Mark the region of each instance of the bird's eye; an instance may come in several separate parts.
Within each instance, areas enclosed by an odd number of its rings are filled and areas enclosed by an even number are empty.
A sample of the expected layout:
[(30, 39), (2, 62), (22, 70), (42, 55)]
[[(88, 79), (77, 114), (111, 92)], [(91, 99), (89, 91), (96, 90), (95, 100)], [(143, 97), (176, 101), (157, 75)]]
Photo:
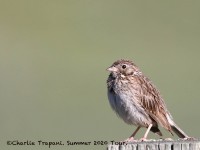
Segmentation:
[(125, 69), (126, 67), (126, 65), (122, 65), (122, 68)]

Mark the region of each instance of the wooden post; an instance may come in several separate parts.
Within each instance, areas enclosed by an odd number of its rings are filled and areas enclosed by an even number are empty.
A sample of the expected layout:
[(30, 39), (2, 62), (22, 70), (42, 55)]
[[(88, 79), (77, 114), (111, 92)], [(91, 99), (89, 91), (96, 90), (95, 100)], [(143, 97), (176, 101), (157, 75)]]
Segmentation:
[(200, 140), (186, 140), (168, 141), (163, 141), (157, 140), (159, 141), (154, 141), (136, 142), (124, 144), (115, 145), (111, 144), (108, 145), (107, 150), (200, 150)]

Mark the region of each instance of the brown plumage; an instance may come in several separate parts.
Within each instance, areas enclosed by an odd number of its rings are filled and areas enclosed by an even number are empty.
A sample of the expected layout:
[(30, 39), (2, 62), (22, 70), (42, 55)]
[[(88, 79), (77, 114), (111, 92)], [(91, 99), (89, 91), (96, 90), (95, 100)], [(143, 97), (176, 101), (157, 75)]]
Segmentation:
[(108, 93), (108, 98), (112, 109), (116, 112), (118, 116), (122, 118), (126, 123), (131, 124), (138, 126), (138, 127), (128, 140), (134, 139), (133, 138), (141, 126), (142, 127), (148, 128), (142, 140), (146, 139), (148, 134), (149, 130), (161, 136), (162, 134), (157, 126), (160, 125), (167, 130), (172, 134), (172, 131), (176, 133), (180, 138), (189, 138), (174, 122), (170, 114), (165, 105), (164, 101), (159, 92), (149, 79), (145, 76), (143, 74), (139, 69), (132, 61), (126, 60), (119, 60), (115, 62), (107, 69), (110, 73), (107, 81)]

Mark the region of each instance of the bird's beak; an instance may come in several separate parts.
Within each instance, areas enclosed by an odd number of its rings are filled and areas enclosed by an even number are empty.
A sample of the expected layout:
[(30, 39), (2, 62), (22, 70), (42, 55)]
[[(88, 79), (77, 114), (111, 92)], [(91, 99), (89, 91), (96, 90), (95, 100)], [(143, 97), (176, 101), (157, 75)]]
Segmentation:
[(106, 69), (106, 70), (110, 72), (117, 72), (119, 70), (115, 67), (113, 66)]

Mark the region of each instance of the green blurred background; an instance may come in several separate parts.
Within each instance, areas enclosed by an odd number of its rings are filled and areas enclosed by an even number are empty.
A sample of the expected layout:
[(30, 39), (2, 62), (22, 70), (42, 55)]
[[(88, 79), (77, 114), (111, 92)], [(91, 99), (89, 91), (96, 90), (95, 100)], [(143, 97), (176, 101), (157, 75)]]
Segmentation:
[[(122, 58), (133, 60), (148, 77), (152, 79), (155, 85), (159, 88), (164, 99), (177, 124), (188, 134), (198, 138), (200, 134), (199, 127), (200, 123), (199, 116), (199, 97), (200, 71), (199, 67), (200, 45), (200, 1), (175, 0), (164, 1), (154, 0), (150, 1), (112, 0), (37, 0), (33, 1), (23, 0), (0, 0), (0, 7), (0, 121), (0, 149), (50, 149), (46, 146), (7, 146), (6, 140), (33, 141), (41, 140), (46, 141), (92, 141), (100, 140), (107, 141), (114, 140), (119, 141), (128, 137), (136, 127), (126, 124), (114, 114), (109, 105), (106, 93), (106, 80), (109, 73), (104, 70), (116, 60)], [(51, 149), (105, 149), (105, 146), (92, 146), (55, 146)], [(137, 135), (138, 139), (145, 133), (144, 129)], [(166, 137), (171, 137), (169, 133), (162, 130)], [(160, 138), (150, 133), (149, 138)]]

